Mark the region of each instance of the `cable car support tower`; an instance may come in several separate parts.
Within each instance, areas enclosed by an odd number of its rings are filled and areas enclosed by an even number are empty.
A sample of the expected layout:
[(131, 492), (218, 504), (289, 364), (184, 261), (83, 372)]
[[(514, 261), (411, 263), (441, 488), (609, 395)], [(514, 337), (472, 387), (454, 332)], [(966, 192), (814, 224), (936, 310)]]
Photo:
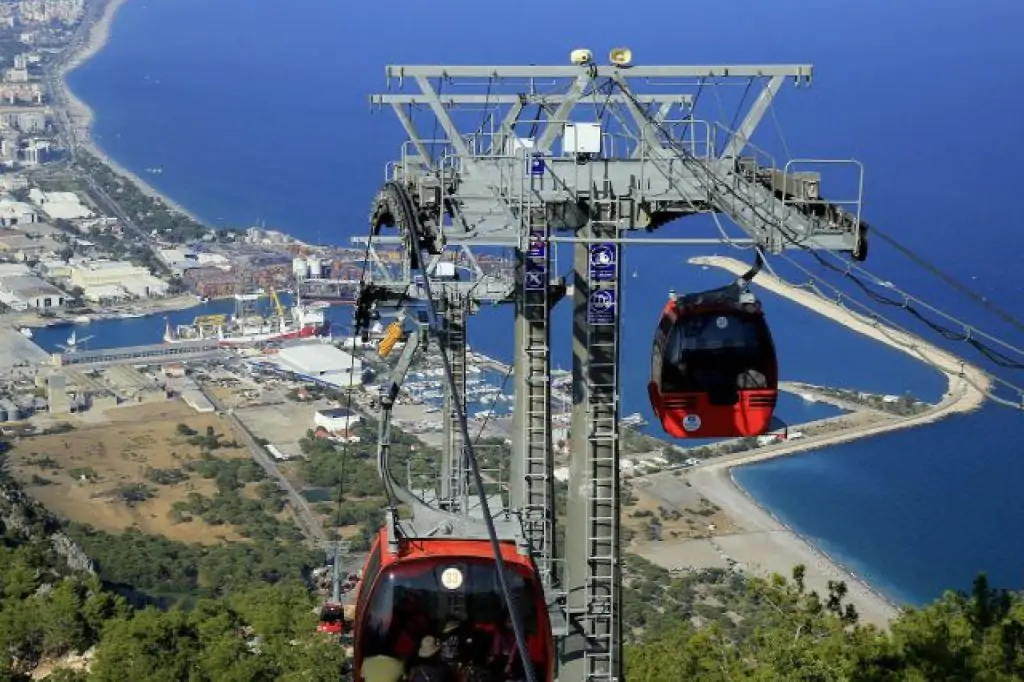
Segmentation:
[[(608, 65), (598, 64), (588, 50), (576, 50), (565, 66), (388, 66), (389, 93), (371, 96), (372, 105), (393, 108), (408, 137), (399, 159), (387, 165), (385, 193), (398, 187), (422, 219), (417, 227), (391, 219), (400, 234), (372, 236), (372, 241), (403, 244), (415, 270), (423, 243), (436, 259), (446, 246), (467, 249), (503, 247), (516, 253), (516, 282), (481, 295), (491, 284), (443, 281), (430, 264), (423, 268), (448, 319), (447, 344), (455, 359), (457, 389), (445, 401), (464, 400), (465, 319), (480, 300), (515, 303), (515, 431), (507, 513), (520, 522), (522, 539), (533, 555), (557, 617), (558, 680), (614, 682), (623, 680), (621, 608), (620, 491), (619, 464), (621, 277), (625, 244), (704, 244), (722, 241), (689, 237), (639, 237), (685, 215), (724, 215), (746, 235), (728, 241), (756, 245), (765, 255), (788, 249), (824, 249), (866, 257), (866, 228), (861, 219), (862, 168), (853, 160), (791, 160), (781, 165), (749, 141), (787, 79), (799, 87), (811, 83), (811, 65), (632, 66), (629, 50), (612, 50)], [(572, 244), (573, 400), (565, 547), (556, 547), (551, 394), (551, 310), (567, 293), (566, 283), (554, 270), (557, 244)], [(752, 103), (730, 125), (698, 116), (700, 95), (729, 83), (755, 89)], [(446, 507), (465, 489), (464, 443), (454, 434), (446, 439), (440, 494)], [(822, 175), (840, 165), (852, 168), (857, 177), (856, 196), (830, 200), (822, 195)], [(424, 296), (424, 289), (413, 280), (377, 284), (398, 302)], [(417, 115), (426, 113), (440, 139), (424, 138), (417, 127)], [(379, 230), (381, 205), (378, 200), (373, 223)]]

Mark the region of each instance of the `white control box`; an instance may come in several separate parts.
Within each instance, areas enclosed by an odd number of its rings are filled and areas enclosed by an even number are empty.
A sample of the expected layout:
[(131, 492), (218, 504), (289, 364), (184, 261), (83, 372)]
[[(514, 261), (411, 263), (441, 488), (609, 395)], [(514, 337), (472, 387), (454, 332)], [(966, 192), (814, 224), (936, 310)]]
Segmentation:
[(517, 137), (513, 137), (505, 141), (505, 156), (515, 156), (524, 154), (525, 149), (525, 156), (529, 156), (535, 148), (536, 144), (535, 138), (529, 137), (525, 138)]
[(563, 155), (577, 155), (581, 154), (600, 155), (602, 145), (602, 129), (600, 123), (568, 123), (564, 125), (563, 140)]
[(449, 261), (439, 261), (434, 268), (434, 277), (441, 279), (454, 279), (456, 272), (456, 267), (454, 263)]

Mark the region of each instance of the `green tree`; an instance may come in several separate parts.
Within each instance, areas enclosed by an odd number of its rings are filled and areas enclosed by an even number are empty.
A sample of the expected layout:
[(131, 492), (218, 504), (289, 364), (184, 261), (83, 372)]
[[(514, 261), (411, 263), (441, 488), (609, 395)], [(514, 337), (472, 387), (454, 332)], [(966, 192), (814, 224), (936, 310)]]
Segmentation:
[(128, 679), (139, 682), (174, 682), (194, 679), (193, 664), (199, 652), (199, 642), (189, 614), (178, 610), (163, 612), (148, 607), (128, 618), (118, 618), (109, 623), (99, 647), (90, 673), (90, 682), (120, 682)]

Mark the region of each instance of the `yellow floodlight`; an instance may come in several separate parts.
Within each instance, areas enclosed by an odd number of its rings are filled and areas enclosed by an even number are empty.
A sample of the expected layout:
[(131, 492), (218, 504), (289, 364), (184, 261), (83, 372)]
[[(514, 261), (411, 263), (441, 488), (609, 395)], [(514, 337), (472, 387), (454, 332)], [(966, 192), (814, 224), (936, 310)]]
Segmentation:
[(576, 65), (586, 65), (593, 62), (593, 57), (592, 53), (589, 49), (579, 48), (573, 50), (570, 55), (570, 61)]
[(628, 48), (613, 48), (609, 54), (609, 60), (611, 64), (621, 67), (627, 67), (631, 65), (632, 61), (632, 51)]

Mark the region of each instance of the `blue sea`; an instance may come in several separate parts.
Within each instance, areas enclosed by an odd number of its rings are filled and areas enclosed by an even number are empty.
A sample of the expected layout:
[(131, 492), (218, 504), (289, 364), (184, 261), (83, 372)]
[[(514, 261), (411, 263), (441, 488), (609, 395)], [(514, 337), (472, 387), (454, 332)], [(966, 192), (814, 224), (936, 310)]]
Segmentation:
[[(143, 177), (214, 226), (247, 226), (260, 222), (312, 242), (346, 244), (350, 236), (364, 234), (371, 199), (405, 136), (391, 111), (370, 112), (366, 95), (385, 90), (385, 63), (566, 63), (570, 49), (586, 45), (599, 56), (615, 45), (632, 46), (637, 63), (814, 63), (812, 88), (785, 87), (754, 142), (768, 150), (802, 158), (858, 158), (865, 166), (865, 216), (876, 226), (1009, 311), (1019, 311), (1023, 284), (1013, 275), (1024, 244), (1013, 210), (1024, 168), (1024, 141), (1015, 136), (1022, 96), (1009, 77), (1024, 68), (1017, 26), (1024, 20), (1024, 3), (981, 0), (972, 3), (864, 0), (858, 3), (736, 0), (688, 10), (667, 2), (629, 9), (608, 0), (560, 5), (526, 0), (513, 8), (450, 0), (442, 8), (399, 0), (386, 7), (319, 0), (131, 0), (120, 10), (108, 47), (70, 76), (72, 87), (95, 109), (97, 141), (110, 155), (136, 172), (162, 165), (164, 174)], [(992, 405), (942, 423), (737, 470), (737, 480), (778, 515), (899, 602), (923, 603), (950, 588), (965, 589), (979, 570), (1006, 587), (1024, 588), (1024, 506), (1019, 503), (1023, 467), (1016, 433), (1024, 423), (1023, 413)], [(765, 294), (784, 378), (936, 400), (946, 385), (939, 373), (893, 349), (854, 334), (790, 302)], [(645, 387), (652, 329), (669, 288), (694, 290), (727, 282), (726, 274), (684, 265), (695, 250), (635, 247), (626, 256), (627, 279), (622, 306), (624, 375), (638, 378), (624, 386), (625, 411), (649, 414)], [(875, 238), (867, 268), (955, 317), (1024, 346), (1023, 335)], [(473, 321), (470, 342), (484, 352), (509, 358), (511, 311), (487, 308)], [(140, 319), (93, 323), (91, 346), (159, 341), (163, 321)], [(787, 397), (779, 415), (791, 424), (832, 415), (833, 409)], [(556, 364), (569, 368), (569, 303), (557, 310)], [(713, 235), (708, 221), (686, 220), (662, 232)], [(921, 330), (905, 310), (873, 307), (912, 330)], [(44, 346), (62, 342), (67, 330), (45, 330), (37, 336)], [(973, 361), (980, 357), (964, 344), (946, 344)], [(1024, 384), (1020, 370), (1000, 370), (1005, 379)], [(726, 108), (742, 97), (735, 88), (723, 95)], [(192, 318), (190, 311), (170, 315), (174, 322)], [(723, 245), (718, 253), (747, 258)]]

